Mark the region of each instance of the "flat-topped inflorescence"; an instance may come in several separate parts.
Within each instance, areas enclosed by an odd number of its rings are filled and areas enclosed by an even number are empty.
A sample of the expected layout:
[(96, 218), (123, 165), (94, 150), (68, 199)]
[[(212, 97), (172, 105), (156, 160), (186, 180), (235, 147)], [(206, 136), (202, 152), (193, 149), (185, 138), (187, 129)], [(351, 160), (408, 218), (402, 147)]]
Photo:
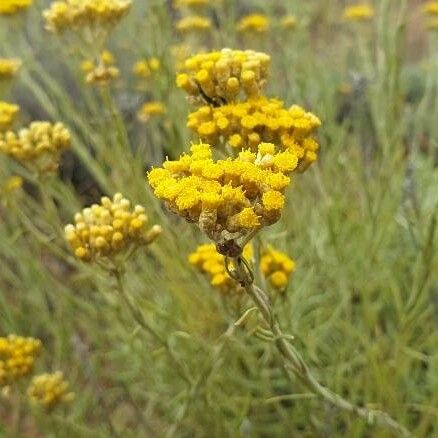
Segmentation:
[(175, 23), (175, 28), (178, 32), (185, 33), (193, 32), (193, 33), (197, 32), (201, 32), (208, 31), (212, 27), (211, 20), (207, 17), (196, 15), (192, 15), (194, 16), (189, 16), (182, 18)]
[(201, 102), (216, 106), (236, 101), (242, 93), (248, 97), (258, 96), (266, 82), (270, 63), (270, 56), (264, 53), (247, 50), (239, 50), (224, 49), (220, 51), (198, 54), (185, 61), (183, 71), (177, 75), (177, 86), (185, 90), (191, 96)]
[(268, 247), (263, 254), (260, 261), (260, 269), (262, 273), (268, 280), (273, 287), (279, 290), (284, 290), (288, 283), (290, 275), (295, 269), (295, 262), (288, 256), (286, 254), (271, 247)]
[(34, 167), (42, 171), (56, 169), (59, 162), (59, 157), (62, 152), (70, 147), (71, 137), (70, 133), (61, 122), (53, 124), (49, 122), (35, 121), (30, 124), (28, 128), (21, 129), (17, 133), (10, 131), (4, 133), (0, 133), (0, 151), (4, 152), (23, 164)]
[(269, 19), (266, 15), (262, 14), (258, 14), (254, 13), (255, 14), (250, 14), (245, 16), (241, 18), (237, 24), (237, 28), (239, 32), (250, 33), (262, 34), (266, 33), (269, 29), (270, 24)]
[(0, 337), (0, 387), (11, 383), (16, 380), (29, 374), (32, 370), (35, 362), (40, 352), (42, 345), (40, 340), (13, 335), (10, 335), (6, 337)]
[(58, 405), (70, 402), (74, 399), (74, 393), (69, 391), (69, 383), (66, 381), (62, 372), (58, 371), (54, 373), (47, 373), (39, 375), (33, 377), (27, 391), (27, 394), (31, 402), (38, 404), (47, 409), (51, 409)]
[(233, 103), (217, 107), (213, 107), (206, 105), (189, 114), (187, 125), (204, 141), (215, 147), (220, 147), (224, 142), (237, 151), (244, 149), (250, 149), (255, 152), (261, 142), (267, 142), (275, 144), (278, 151), (283, 150), (293, 152), (299, 159), (297, 170), (302, 171), (316, 160), (319, 146), (313, 135), (316, 130), (321, 124), (320, 120), (313, 114), (296, 105), (286, 109), (282, 101), (275, 99), (269, 99), (265, 97), (259, 97), (243, 102)]
[(197, 223), (209, 238), (217, 242), (222, 242), (245, 236), (253, 230), (270, 225), (278, 221), (285, 203), (284, 190), (290, 183), (289, 174), (298, 166), (298, 158), (293, 152), (285, 151), (276, 153), (274, 144), (261, 143), (257, 153), (247, 150), (241, 151), (237, 157), (213, 161), (211, 145), (205, 144), (192, 145), (190, 155), (183, 155), (177, 161), (165, 161), (162, 168), (151, 169), (148, 178), (156, 196), (164, 201), (169, 209), (190, 222)]
[(360, 4), (348, 6), (344, 8), (343, 14), (343, 18), (348, 21), (356, 22), (365, 21), (372, 19), (374, 15), (374, 11), (373, 7), (365, 3), (364, 4)]
[(96, 61), (90, 59), (83, 61), (81, 65), (81, 69), (87, 74), (85, 79), (88, 84), (98, 85), (103, 86), (107, 85), (114, 80), (118, 78), (120, 73), (118, 68), (115, 65), (116, 60), (110, 51), (104, 50), (99, 55)]
[(117, 192), (112, 199), (102, 196), (100, 204), (94, 204), (90, 207), (75, 215), (75, 224), (70, 224), (65, 227), (65, 236), (75, 256), (81, 260), (89, 262), (98, 260), (102, 258), (110, 259), (121, 253), (125, 253), (129, 248), (150, 244), (161, 232), (161, 227), (155, 224), (150, 230), (147, 226), (148, 220), (144, 207), (137, 205), (132, 207), (130, 201)]
[(86, 28), (93, 30), (100, 29), (105, 30), (109, 30), (119, 23), (119, 22), (128, 12), (131, 6), (131, 0), (67, 0), (63, 1), (56, 1), (51, 3), (50, 7), (43, 12), (43, 17), (45, 18), (47, 30), (57, 33), (61, 33), (67, 31), (76, 32)]

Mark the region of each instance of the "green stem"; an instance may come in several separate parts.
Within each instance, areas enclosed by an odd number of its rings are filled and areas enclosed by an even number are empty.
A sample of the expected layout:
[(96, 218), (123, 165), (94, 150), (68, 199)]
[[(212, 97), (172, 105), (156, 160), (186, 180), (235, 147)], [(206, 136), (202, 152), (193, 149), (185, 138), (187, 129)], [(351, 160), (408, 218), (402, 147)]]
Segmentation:
[(320, 384), (311, 372), (301, 355), (287, 339), (274, 315), (268, 296), (265, 292), (253, 284), (252, 277), (248, 272), (247, 264), (243, 261), (242, 257), (237, 257), (233, 259), (234, 265), (233, 275), (241, 284), (259, 309), (264, 319), (269, 325), (274, 336), (273, 340), (284, 361), (285, 368), (297, 378), (308, 388), (314, 393), (334, 406), (348, 412), (353, 413), (362, 418), (370, 425), (377, 425), (395, 430), (403, 437), (411, 437), (410, 432), (386, 413), (378, 410), (372, 410), (354, 405), (329, 389)]

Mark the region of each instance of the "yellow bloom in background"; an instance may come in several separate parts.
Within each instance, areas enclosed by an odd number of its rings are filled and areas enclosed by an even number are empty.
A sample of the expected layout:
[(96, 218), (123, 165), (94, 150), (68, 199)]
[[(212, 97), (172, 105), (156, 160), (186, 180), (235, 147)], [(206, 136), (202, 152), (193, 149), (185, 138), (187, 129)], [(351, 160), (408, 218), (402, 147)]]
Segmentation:
[(261, 271), (275, 289), (283, 290), (287, 286), (291, 273), (295, 271), (295, 262), (284, 253), (269, 247), (262, 256), (260, 263)]
[(0, 15), (11, 15), (19, 12), (27, 8), (32, 5), (32, 0), (0, 0)]
[(131, 6), (131, 0), (66, 0), (64, 1), (56, 1), (51, 3), (50, 7), (43, 12), (43, 16), (46, 22), (46, 28), (50, 31), (60, 33), (68, 30), (73, 31), (77, 31), (82, 28), (107, 30), (117, 24), (128, 12)]
[(213, 160), (211, 146), (207, 144), (192, 144), (190, 155), (182, 155), (177, 161), (165, 161), (162, 168), (152, 169), (148, 175), (148, 180), (158, 198), (164, 201), (169, 210), (181, 216), (189, 222), (197, 223), (200, 229), (211, 239), (216, 242), (222, 242), (243, 237), (254, 229), (273, 224), (279, 220), (285, 201), (284, 190), (290, 183), (289, 174), (298, 166), (298, 158), (291, 152), (274, 153), (275, 145), (261, 143), (256, 153), (249, 150), (241, 151), (236, 159)]
[(49, 170), (53, 170), (57, 167), (60, 155), (64, 151), (70, 147), (71, 137), (70, 132), (66, 129), (62, 123), (55, 123), (35, 121), (30, 124), (28, 128), (21, 129), (18, 133), (10, 131), (0, 135), (0, 151), (5, 153), (24, 164), (31, 166), (36, 166), (40, 171)]
[(438, 1), (427, 1), (423, 6), (423, 10), (426, 14), (431, 15), (438, 15)]
[(316, 160), (319, 146), (313, 135), (316, 130), (321, 124), (320, 120), (313, 114), (296, 105), (286, 109), (282, 101), (275, 99), (269, 99), (265, 97), (260, 97), (239, 103), (234, 103), (217, 107), (204, 106), (189, 114), (187, 126), (191, 129), (204, 141), (215, 147), (220, 147), (224, 141), (235, 150), (248, 149), (256, 152), (261, 142), (276, 144), (274, 152), (287, 151), (298, 157), (299, 162), (297, 170), (303, 171)]
[(286, 30), (291, 30), (296, 28), (297, 24), (297, 20), (296, 16), (292, 15), (286, 15), (282, 17), (281, 16), (280, 23), (281, 27)]
[(247, 50), (243, 51), (239, 50), (223, 49), (222, 50), (196, 55), (186, 60), (182, 72), (178, 74), (176, 80), (177, 86), (185, 91), (191, 96), (196, 97), (201, 102), (220, 105), (236, 100), (242, 92), (247, 96), (258, 96), (266, 82), (270, 64), (270, 56), (264, 53)]
[(11, 383), (20, 378), (29, 374), (32, 370), (35, 362), (40, 352), (42, 344), (39, 340), (32, 338), (26, 338), (14, 335), (10, 335), (6, 337), (0, 337), (0, 387)]
[(20, 189), (23, 185), (23, 178), (19, 176), (16, 175), (9, 178), (4, 182), (2, 187), (2, 191), (7, 193), (16, 191), (16, 190)]
[(111, 66), (115, 64), (115, 58), (113, 54), (107, 50), (105, 50), (101, 52), (97, 65), (96, 64), (94, 60), (88, 59), (84, 60), (81, 64), (81, 68), (84, 72), (88, 73), (92, 71), (99, 65), (107, 66)]
[(200, 32), (209, 30), (212, 26), (211, 21), (209, 18), (197, 15), (189, 16), (182, 18), (176, 22), (175, 27), (177, 31), (185, 33), (192, 32)]
[(1, 132), (6, 130), (10, 128), (14, 121), (20, 109), (18, 105), (8, 103), (0, 100), (0, 140), (1, 138)]
[(359, 4), (357, 5), (349, 6), (344, 9), (343, 14), (343, 19), (350, 21), (366, 21), (371, 19), (374, 15), (374, 9), (370, 5), (364, 4)]
[(438, 31), (438, 17), (437, 19), (433, 19), (428, 21), (427, 25), (427, 29), (433, 31)]
[(81, 64), (81, 68), (86, 74), (86, 83), (91, 84), (102, 86), (106, 86), (111, 82), (119, 77), (120, 73), (119, 69), (114, 65), (115, 61), (115, 56), (110, 52), (104, 49), (99, 56), (99, 58), (96, 62), (92, 60), (84, 60)]
[(144, 122), (148, 121), (151, 117), (158, 116), (165, 114), (166, 110), (166, 109), (165, 105), (161, 102), (157, 101), (152, 101), (143, 104), (138, 112), (138, 116), (139, 120)]
[(14, 59), (0, 58), (0, 80), (4, 79), (8, 79), (14, 76), (15, 75), (22, 64), (21, 60), (18, 59)]
[[(217, 251), (215, 244), (204, 244), (197, 247), (196, 251), (195, 251), (189, 255), (188, 260), (190, 264), (198, 268), (200, 272), (208, 276), (211, 285), (223, 293), (230, 294), (238, 292), (241, 293), (243, 290), (239, 283), (230, 277), (225, 268), (225, 257)], [(243, 250), (243, 256), (249, 261), (252, 257), (252, 246), (247, 244)]]
[(175, 45), (171, 46), (171, 55), (175, 65), (176, 70), (183, 70), (185, 61), (191, 54), (192, 50), (190, 46), (186, 44), (177, 44), (179, 45)]
[(160, 61), (156, 57), (152, 57), (152, 58), (140, 60), (135, 63), (132, 70), (135, 75), (142, 79), (149, 79), (153, 74), (159, 70), (161, 65)]
[(202, 8), (209, 5), (210, 1), (211, 0), (174, 0), (173, 4), (176, 9), (185, 8), (183, 7), (196, 9), (197, 8)]
[(69, 384), (64, 378), (63, 372), (59, 371), (51, 374), (47, 373), (39, 375), (33, 377), (27, 391), (27, 394), (31, 402), (41, 405), (45, 408), (49, 409), (53, 408), (57, 405), (71, 402), (74, 398), (74, 393), (68, 391)]
[(264, 33), (268, 31), (269, 27), (269, 20), (267, 16), (262, 14), (251, 14), (241, 18), (237, 25), (238, 30), (241, 32), (245, 32)]
[(96, 261), (102, 258), (112, 259), (118, 254), (125, 254), (127, 249), (137, 246), (150, 244), (161, 232), (161, 227), (155, 224), (151, 229), (147, 229), (148, 218), (143, 207), (139, 205), (132, 207), (130, 201), (117, 192), (113, 198), (101, 197), (101, 204), (94, 204), (90, 207), (75, 215), (75, 224), (70, 224), (65, 227), (65, 237), (76, 257), (87, 262)]

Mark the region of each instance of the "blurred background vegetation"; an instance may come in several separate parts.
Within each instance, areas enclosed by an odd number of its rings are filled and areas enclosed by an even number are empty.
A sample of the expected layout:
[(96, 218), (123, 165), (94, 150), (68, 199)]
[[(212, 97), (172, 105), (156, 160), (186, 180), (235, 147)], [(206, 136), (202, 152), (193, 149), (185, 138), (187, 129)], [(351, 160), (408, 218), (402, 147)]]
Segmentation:
[[(333, 408), (310, 394), (301, 383), (288, 381), (275, 348), (234, 323), (241, 314), (187, 263), (187, 257), (203, 240), (200, 231), (167, 212), (152, 195), (144, 177), (148, 169), (187, 150), (191, 137), (185, 123), (189, 107), (183, 93), (175, 87), (175, 72), (185, 56), (205, 50), (227, 47), (265, 51), (273, 58), (267, 94), (300, 105), (318, 115), (324, 123), (319, 131), (321, 149), (318, 162), (292, 185), (281, 221), (265, 231), (263, 240), (293, 257), (298, 265), (286, 292), (274, 302), (279, 319), (321, 382), (355, 403), (387, 411), (417, 437), (438, 436), (438, 266), (437, 249), (438, 173), (438, 31), (428, 30), (421, 1), (376, 0), (374, 18), (363, 22), (348, 22), (341, 15), (348, 1), (214, 0), (201, 13), (212, 20), (210, 30), (180, 34), (174, 27), (183, 12), (164, 0), (134, 0), (131, 12), (113, 32), (107, 48), (114, 56), (121, 77), (103, 89), (85, 83), (81, 63), (85, 60), (80, 48), (45, 31), (41, 13), (50, 1), (36, 0), (29, 10), (11, 17), (0, 17), (0, 56), (19, 58), (24, 62), (11, 87), (0, 98), (21, 105), (18, 128), (34, 120), (62, 121), (73, 134), (71, 151), (64, 155), (59, 172), (39, 186), (22, 167), (4, 155), (0, 161), (0, 332), (41, 338), (44, 348), (35, 370), (62, 370), (77, 396), (74, 402), (50, 413), (21, 406), (15, 398), (2, 397), (0, 407), (0, 434), (7, 436), (245, 436), (392, 436), (390, 431), (366, 425), (364, 421)], [(161, 344), (140, 329), (114, 293), (114, 281), (94, 266), (75, 261), (64, 240), (63, 228), (82, 207), (118, 191), (146, 208), (151, 222), (163, 226), (163, 235), (145, 251), (138, 251), (127, 267), (127, 291), (198, 385), (187, 386)], [(271, 24), (264, 33), (239, 33), (235, 23), (248, 13), (264, 13)], [(147, 79), (139, 79), (131, 70), (136, 60), (157, 57), (161, 67)], [(161, 101), (166, 111), (143, 122), (136, 116), (143, 102)], [(6, 183), (13, 174), (23, 177), (24, 187), (7, 191)], [(297, 24), (288, 29), (281, 26), (281, 18), (293, 13)]]

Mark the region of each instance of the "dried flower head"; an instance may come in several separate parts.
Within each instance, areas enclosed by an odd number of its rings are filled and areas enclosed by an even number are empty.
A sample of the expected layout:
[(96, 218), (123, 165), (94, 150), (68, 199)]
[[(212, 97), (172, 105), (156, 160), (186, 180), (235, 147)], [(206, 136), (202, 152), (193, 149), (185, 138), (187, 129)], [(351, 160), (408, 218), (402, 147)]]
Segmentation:
[(61, 122), (53, 124), (49, 122), (35, 121), (30, 124), (28, 128), (22, 129), (17, 133), (10, 131), (0, 135), (0, 151), (5, 153), (24, 164), (42, 171), (46, 171), (55, 170), (58, 166), (60, 154), (70, 147), (71, 135)]
[(40, 352), (42, 344), (39, 340), (32, 338), (26, 338), (14, 335), (10, 335), (6, 337), (0, 337), (0, 387), (8, 384), (20, 378), (29, 374), (32, 370), (35, 362)]
[(194, 16), (189, 16), (182, 18), (176, 22), (175, 26), (176, 30), (183, 33), (194, 32), (202, 32), (211, 29), (211, 20), (207, 17), (196, 15), (192, 15)]
[(0, 100), (0, 140), (1, 138), (1, 132), (6, 130), (10, 128), (14, 121), (20, 109), (18, 105), (8, 103)]
[(52, 374), (47, 373), (39, 375), (33, 377), (27, 391), (27, 394), (31, 402), (37, 403), (47, 409), (51, 409), (60, 404), (71, 402), (74, 398), (74, 393), (68, 391), (69, 384), (64, 378), (63, 372), (58, 371)]
[(151, 117), (154, 117), (159, 116), (165, 114), (166, 110), (166, 109), (165, 105), (161, 102), (157, 101), (152, 101), (143, 104), (138, 112), (138, 119), (143, 122), (147, 122)]
[(374, 15), (374, 9), (370, 5), (364, 4), (359, 4), (357, 5), (349, 6), (344, 9), (343, 14), (343, 18), (348, 21), (366, 21), (371, 19)]
[[(242, 293), (243, 289), (238, 282), (230, 277), (225, 266), (225, 257), (217, 251), (215, 244), (202, 244), (204, 245), (199, 245), (195, 251), (189, 255), (188, 260), (190, 264), (198, 268), (199, 271), (208, 276), (211, 285), (220, 291), (225, 294)], [(248, 260), (252, 259), (252, 246), (247, 244), (243, 250), (243, 256)]]
[(12, 15), (17, 13), (25, 9), (26, 9), (32, 5), (32, 0), (1, 0), (0, 3), (0, 15)]
[(156, 57), (152, 57), (152, 58), (140, 60), (135, 63), (132, 70), (134, 74), (138, 77), (142, 79), (149, 79), (153, 74), (159, 70), (161, 65), (160, 61)]
[(268, 247), (261, 257), (260, 264), (261, 271), (273, 287), (279, 290), (284, 290), (288, 283), (290, 274), (295, 270), (295, 262), (284, 253), (274, 249), (272, 247)]
[(299, 158), (298, 170), (303, 171), (316, 160), (319, 146), (313, 135), (315, 131), (321, 124), (320, 120), (313, 114), (296, 105), (294, 105), (287, 109), (281, 100), (259, 97), (240, 103), (232, 103), (218, 107), (202, 106), (196, 111), (189, 114), (187, 126), (191, 129), (204, 141), (215, 147), (219, 147), (224, 141), (237, 151), (244, 149), (250, 149), (256, 152), (261, 142), (273, 143), (281, 150), (291, 152)]
[(9, 79), (11, 78), (15, 75), (22, 64), (21, 60), (17, 59), (14, 59), (0, 58), (0, 81), (5, 79)]
[(147, 229), (148, 218), (143, 207), (139, 205), (132, 207), (130, 201), (117, 192), (112, 199), (105, 197), (101, 197), (101, 204), (94, 204), (90, 207), (75, 215), (75, 225), (70, 224), (65, 227), (65, 236), (75, 256), (83, 261), (90, 262), (104, 258), (112, 259), (118, 254), (125, 254), (127, 250), (131, 249), (137, 246), (150, 244), (161, 232), (161, 227), (155, 224), (151, 229)]
[(183, 71), (178, 75), (176, 80), (177, 86), (185, 90), (190, 96), (198, 98), (199, 102), (204, 102), (216, 106), (237, 100), (242, 91), (248, 96), (258, 96), (266, 82), (271, 58), (267, 54), (250, 50), (245, 51), (226, 49), (220, 51), (198, 54), (186, 60)]
[(251, 32), (261, 34), (267, 32), (269, 28), (269, 20), (267, 16), (262, 14), (252, 14), (242, 17), (238, 23), (237, 27), (240, 32)]
[(207, 236), (218, 243), (230, 241), (245, 236), (253, 230), (270, 225), (279, 220), (285, 201), (284, 190), (291, 183), (288, 175), (298, 166), (298, 158), (294, 153), (287, 151), (275, 153), (275, 146), (271, 144), (261, 143), (256, 154), (248, 150), (241, 151), (236, 159), (213, 160), (211, 146), (207, 144), (192, 145), (190, 155), (182, 155), (179, 160), (164, 162), (163, 167), (152, 169), (148, 175), (148, 179), (157, 197), (165, 202), (168, 208), (188, 221), (196, 223)]
[(131, 6), (131, 0), (66, 0), (52, 2), (49, 8), (43, 12), (43, 16), (46, 22), (46, 29), (52, 32), (59, 33), (68, 31), (75, 32), (80, 32), (84, 29), (88, 29), (92, 31), (101, 31), (109, 32), (128, 12)]

